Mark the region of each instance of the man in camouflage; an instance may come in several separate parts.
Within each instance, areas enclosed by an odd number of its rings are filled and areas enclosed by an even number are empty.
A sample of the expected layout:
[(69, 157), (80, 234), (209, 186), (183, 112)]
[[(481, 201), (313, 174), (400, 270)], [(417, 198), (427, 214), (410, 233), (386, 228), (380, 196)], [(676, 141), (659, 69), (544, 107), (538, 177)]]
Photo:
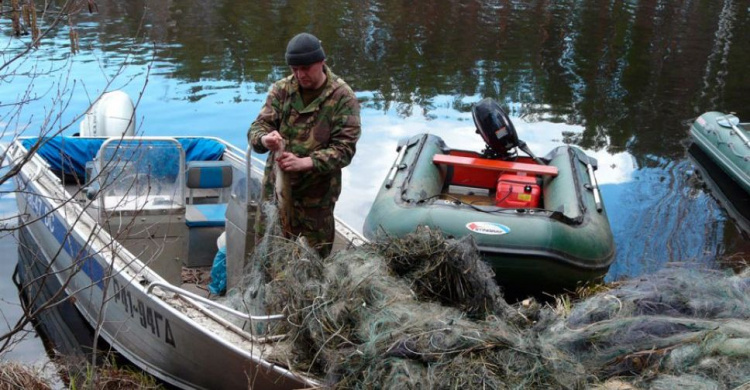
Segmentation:
[[(291, 188), (291, 219), (283, 234), (292, 238), (301, 235), (324, 257), (330, 253), (335, 233), (333, 213), (335, 204), (341, 191), (341, 169), (349, 164), (356, 151), (356, 145), (361, 133), (359, 104), (351, 88), (325, 65), (325, 55), (319, 40), (311, 34), (301, 33), (291, 39), (287, 45), (286, 60), (293, 74), (273, 84), (265, 102), (256, 120), (252, 124), (248, 134), (249, 142), (256, 153), (280, 152), (280, 157), (274, 158), (275, 153), (269, 153), (265, 169), (261, 202), (272, 201), (274, 197), (275, 176), (273, 167), (276, 163), (288, 178)], [(256, 223), (256, 232), (260, 238), (266, 230), (261, 216)]]

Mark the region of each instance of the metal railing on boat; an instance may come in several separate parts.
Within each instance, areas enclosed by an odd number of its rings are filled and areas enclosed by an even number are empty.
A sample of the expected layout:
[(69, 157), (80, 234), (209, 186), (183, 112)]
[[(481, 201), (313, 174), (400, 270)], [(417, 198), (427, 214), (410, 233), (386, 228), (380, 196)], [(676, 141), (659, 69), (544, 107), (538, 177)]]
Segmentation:
[(151, 294), (153, 289), (156, 287), (173, 292), (179, 295), (183, 295), (207, 305), (223, 311), (246, 320), (257, 321), (272, 321), (285, 319), (285, 316), (281, 314), (268, 315), (262, 316), (255, 316), (240, 312), (231, 308), (180, 288), (165, 282), (154, 281), (146, 289), (146, 294)]

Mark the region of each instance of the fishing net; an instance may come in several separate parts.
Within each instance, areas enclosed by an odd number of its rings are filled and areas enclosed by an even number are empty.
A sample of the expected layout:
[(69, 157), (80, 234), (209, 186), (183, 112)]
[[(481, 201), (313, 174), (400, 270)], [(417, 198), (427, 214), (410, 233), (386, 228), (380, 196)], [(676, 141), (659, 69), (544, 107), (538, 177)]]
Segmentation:
[(734, 275), (718, 271), (677, 268), (668, 268), (651, 275), (628, 281), (616, 288), (577, 303), (569, 315), (541, 325), (541, 336), (555, 347), (574, 355), (589, 373), (601, 378), (632, 376), (634, 385), (659, 388), (735, 388), (742, 385), (750, 386), (750, 270)]
[(392, 273), (408, 281), (411, 289), (423, 300), (436, 301), (442, 304), (458, 308), (471, 317), (481, 318), (488, 314), (496, 314), (508, 317), (513, 315), (509, 305), (504, 301), (499, 287), (494, 280), (494, 271), (480, 258), (475, 244), (470, 236), (457, 240), (446, 240), (440, 232), (422, 226), (414, 233), (402, 239), (386, 236), (379, 239), (372, 245), (375, 252), (382, 256)]
[(541, 304), (533, 300), (512, 305), (504, 301), (491, 269), (481, 260), (471, 239), (445, 239), (437, 230), (421, 229), (406, 237), (384, 237), (374, 243), (342, 250), (323, 260), (301, 240), (296, 242), (281, 238), (277, 228), (271, 227), (248, 265), (241, 287), (229, 292), (227, 304), (254, 314), (283, 313), (287, 319), (269, 331), (288, 335), (266, 358), (288, 366), (291, 370), (316, 377), (334, 388), (386, 389), (397, 388), (589, 388), (737, 388), (750, 382), (750, 271), (730, 275), (718, 271), (669, 269), (628, 282), (567, 305)]

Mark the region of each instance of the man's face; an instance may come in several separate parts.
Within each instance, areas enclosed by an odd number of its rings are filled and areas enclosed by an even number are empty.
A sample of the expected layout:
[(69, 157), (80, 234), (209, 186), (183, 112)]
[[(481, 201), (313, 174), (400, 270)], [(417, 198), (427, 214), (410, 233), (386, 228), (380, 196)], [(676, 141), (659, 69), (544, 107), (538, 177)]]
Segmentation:
[(309, 65), (304, 65), (290, 66), (293, 73), (302, 88), (307, 89), (316, 89), (322, 86), (325, 81), (325, 74), (323, 71), (323, 65), (324, 61), (320, 61)]

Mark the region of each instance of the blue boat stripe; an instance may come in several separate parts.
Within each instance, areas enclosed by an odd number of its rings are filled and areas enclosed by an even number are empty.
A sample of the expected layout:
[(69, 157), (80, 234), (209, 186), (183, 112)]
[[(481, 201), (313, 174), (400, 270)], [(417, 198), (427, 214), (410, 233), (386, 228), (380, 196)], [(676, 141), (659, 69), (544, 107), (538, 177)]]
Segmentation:
[(59, 219), (52, 213), (54, 230), (53, 234), (58, 242), (62, 244), (65, 251), (79, 265), (81, 270), (101, 289), (105, 289), (103, 281), (105, 276), (104, 268), (94, 259), (92, 253), (81, 245), (72, 235), (68, 233), (65, 227)]
[(40, 219), (36, 222), (44, 224), (65, 252), (73, 259), (73, 263), (77, 265), (91, 280), (98, 287), (103, 290), (105, 273), (103, 267), (94, 259), (93, 254), (73, 237), (72, 232), (68, 230), (55, 213), (51, 212), (52, 208), (41, 196), (35, 193), (28, 193), (24, 195), (27, 201), (27, 207), (31, 208), (37, 215)]

